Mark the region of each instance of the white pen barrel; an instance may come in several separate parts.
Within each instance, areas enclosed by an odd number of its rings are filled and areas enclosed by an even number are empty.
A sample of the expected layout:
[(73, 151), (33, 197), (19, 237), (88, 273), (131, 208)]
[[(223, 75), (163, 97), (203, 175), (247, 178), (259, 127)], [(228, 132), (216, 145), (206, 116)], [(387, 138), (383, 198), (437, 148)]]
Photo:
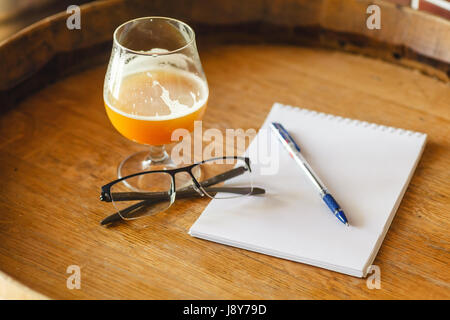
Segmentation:
[(321, 197), (327, 193), (327, 189), (323, 183), (317, 175), (309, 165), (300, 152), (294, 152), (293, 155), (294, 160), (302, 167), (304, 171), (308, 178), (318, 191), (320, 193)]

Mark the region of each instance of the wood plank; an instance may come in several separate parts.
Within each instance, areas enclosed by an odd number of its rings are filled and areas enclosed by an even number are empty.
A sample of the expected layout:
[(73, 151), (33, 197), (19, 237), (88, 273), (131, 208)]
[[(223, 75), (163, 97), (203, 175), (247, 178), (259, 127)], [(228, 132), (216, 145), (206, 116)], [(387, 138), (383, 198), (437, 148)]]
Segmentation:
[[(450, 154), (450, 94), (449, 85), (414, 71), (380, 61), (330, 50), (318, 50), (289, 46), (204, 45), (200, 50), (211, 93), (208, 108), (204, 118), (204, 127), (258, 129), (274, 101), (300, 106), (347, 117), (425, 132), (429, 135), (428, 145), (375, 262), (381, 268), (382, 290), (368, 290), (366, 281), (310, 266), (189, 237), (187, 231), (208, 202), (204, 199), (180, 201), (167, 211), (154, 217), (104, 228), (98, 222), (113, 210), (98, 200), (100, 186), (115, 178), (116, 167), (120, 160), (131, 152), (145, 148), (120, 136), (111, 126), (104, 111), (102, 93), (105, 66), (94, 68), (59, 81), (25, 100), (16, 108), (0, 115), (0, 175), (4, 182), (1, 187), (0, 212), (0, 269), (32, 289), (51, 298), (263, 298), (286, 299), (323, 298), (329, 299), (370, 298), (450, 298), (448, 267), (450, 260), (449, 250)], [(80, 265), (82, 274), (81, 290), (66, 289), (67, 268), (71, 264)]]

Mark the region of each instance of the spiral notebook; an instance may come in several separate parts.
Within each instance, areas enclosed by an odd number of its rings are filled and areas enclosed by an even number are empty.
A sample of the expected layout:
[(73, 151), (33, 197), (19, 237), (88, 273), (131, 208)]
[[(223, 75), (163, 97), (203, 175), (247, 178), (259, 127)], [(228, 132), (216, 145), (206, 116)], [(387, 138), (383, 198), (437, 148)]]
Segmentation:
[[(365, 276), (381, 245), (419, 160), (426, 142), (426, 134), (358, 121), (275, 103), (265, 122), (247, 150), (252, 162), (253, 174), (253, 184), (266, 189), (265, 196), (248, 196), (231, 200), (213, 199), (189, 231), (192, 236), (269, 255), (312, 265), (359, 277)], [(344, 210), (351, 226), (347, 228), (331, 214), (301, 170), (272, 134), (268, 125), (272, 122), (280, 122), (300, 145), (303, 155), (314, 169)]]

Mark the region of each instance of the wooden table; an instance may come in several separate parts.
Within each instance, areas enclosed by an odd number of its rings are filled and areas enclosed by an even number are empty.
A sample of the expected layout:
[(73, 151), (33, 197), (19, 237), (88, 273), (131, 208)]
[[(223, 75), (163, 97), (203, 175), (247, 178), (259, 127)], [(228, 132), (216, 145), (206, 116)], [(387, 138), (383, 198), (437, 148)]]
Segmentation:
[[(211, 299), (345, 299), (450, 298), (449, 254), (450, 174), (450, 90), (448, 81), (428, 76), (415, 70), (381, 60), (336, 50), (269, 43), (240, 44), (200, 41), (199, 50), (210, 88), (210, 98), (203, 124), (205, 128), (259, 128), (275, 101), (342, 116), (428, 133), (428, 142), (421, 160), (374, 263), (381, 268), (381, 289), (368, 289), (365, 280), (310, 266), (194, 238), (186, 233), (208, 203), (206, 199), (177, 201), (168, 211), (146, 219), (123, 223), (107, 228), (100, 226), (99, 221), (112, 210), (98, 199), (100, 186), (115, 178), (117, 165), (126, 155), (144, 148), (119, 135), (108, 121), (103, 107), (102, 88), (106, 67), (104, 63), (69, 76), (36, 92), (0, 115), (0, 175), (2, 179), (0, 205), (0, 269), (27, 287), (50, 298), (92, 298)], [(66, 286), (69, 265), (81, 266), (81, 289), (68, 290)], [(0, 286), (9, 284), (0, 278)]]

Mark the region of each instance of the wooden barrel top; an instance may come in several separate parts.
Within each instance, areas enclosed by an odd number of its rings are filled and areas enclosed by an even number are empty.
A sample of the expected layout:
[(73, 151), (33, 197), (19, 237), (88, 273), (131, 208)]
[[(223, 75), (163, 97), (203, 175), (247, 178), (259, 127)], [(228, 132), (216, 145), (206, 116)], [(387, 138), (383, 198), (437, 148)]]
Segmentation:
[[(409, 42), (399, 33), (394, 41), (382, 32), (367, 41), (363, 28), (359, 34), (335, 29), (352, 25), (339, 14), (362, 8), (370, 2), (357, 1), (341, 6), (338, 1), (318, 1), (326, 11), (339, 8), (336, 17), (323, 18), (317, 26), (312, 15), (304, 15), (306, 10), (319, 10), (312, 1), (274, 1), (269, 10), (256, 2), (253, 6), (242, 1), (210, 2), (200, 10), (199, 1), (167, 9), (156, 1), (152, 12), (144, 1), (113, 1), (85, 5), (86, 23), (97, 23), (97, 40), (91, 31), (84, 33), (81, 39), (53, 37), (54, 42), (67, 42), (64, 49), (53, 47), (30, 58), (34, 65), (9, 55), (21, 47), (27, 52), (39, 44), (25, 44), (28, 36), (57, 33), (55, 28), (67, 15), (61, 14), (45, 20), (0, 45), (0, 58), (6, 57), (12, 67), (0, 75), (2, 110), (0, 117), (0, 176), (2, 180), (0, 206), (0, 270), (10, 277), (0, 276), (0, 286), (12, 288), (14, 298), (24, 285), (23, 296), (58, 298), (150, 298), (154, 299), (179, 298), (305, 299), (310, 298), (348, 299), (353, 298), (450, 298), (449, 256), (450, 172), (450, 93), (448, 80), (449, 60), (448, 40), (449, 24), (445, 20), (410, 11), (408, 17), (434, 28), (439, 49), (430, 50), (425, 37)], [(100, 186), (115, 178), (117, 165), (126, 155), (144, 148), (120, 136), (108, 121), (103, 107), (102, 92), (112, 28), (130, 17), (165, 11), (170, 16), (184, 17), (198, 27), (199, 51), (210, 88), (210, 98), (203, 122), (204, 128), (259, 128), (275, 101), (351, 118), (428, 133), (428, 141), (423, 155), (374, 263), (381, 268), (381, 290), (369, 290), (365, 280), (314, 267), (194, 238), (186, 233), (207, 204), (207, 199), (179, 200), (168, 211), (144, 220), (119, 224), (106, 228), (99, 225), (99, 221), (110, 213), (111, 208), (98, 200)], [(293, 16), (307, 18), (300, 29), (280, 27), (260, 22), (264, 11), (268, 22), (282, 16), (285, 25), (295, 20)], [(81, 289), (69, 290), (66, 286), (69, 265), (81, 266)], [(406, 15), (405, 10), (379, 1), (370, 1), (381, 5), (388, 20), (396, 15)], [(317, 30), (316, 38), (298, 37), (301, 29)], [(214, 19), (206, 13), (221, 9), (221, 14)], [(400, 59), (392, 55), (392, 49), (402, 48)], [(240, 22), (247, 26), (240, 32), (234, 25)], [(287, 29), (294, 32), (283, 38)], [(117, 12), (108, 19), (104, 18), (111, 12)]]

